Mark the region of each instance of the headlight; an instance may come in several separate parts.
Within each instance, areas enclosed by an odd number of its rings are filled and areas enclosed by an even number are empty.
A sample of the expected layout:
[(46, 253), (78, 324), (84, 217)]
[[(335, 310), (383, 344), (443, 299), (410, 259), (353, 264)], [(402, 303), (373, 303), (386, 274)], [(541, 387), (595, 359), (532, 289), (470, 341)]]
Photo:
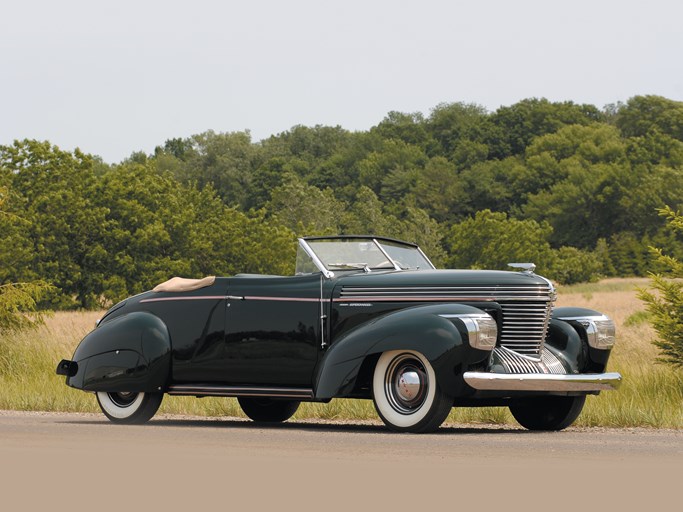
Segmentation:
[(456, 318), (462, 321), (468, 332), (468, 338), (470, 346), (476, 349), (483, 350), (491, 350), (496, 347), (497, 335), (497, 324), (494, 318), (485, 313), (474, 313), (470, 314), (449, 314), (439, 315), (445, 318), (452, 319)]
[(583, 326), (586, 332), (589, 346), (595, 349), (608, 350), (614, 346), (615, 342), (615, 323), (608, 317), (602, 314), (601, 316), (571, 317), (559, 318), (565, 321), (573, 321), (577, 322)]

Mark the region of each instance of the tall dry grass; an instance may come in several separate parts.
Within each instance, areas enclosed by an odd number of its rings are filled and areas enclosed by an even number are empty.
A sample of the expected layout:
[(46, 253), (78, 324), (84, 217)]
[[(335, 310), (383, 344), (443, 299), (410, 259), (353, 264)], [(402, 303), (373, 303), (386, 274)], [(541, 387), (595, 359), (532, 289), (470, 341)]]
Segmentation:
[[(617, 324), (617, 342), (610, 361), (609, 370), (621, 372), (625, 380), (620, 390), (590, 397), (576, 425), (593, 426), (683, 428), (683, 372), (657, 362), (657, 350), (651, 342), (655, 335), (646, 320), (642, 303), (636, 297), (636, 286), (647, 286), (647, 279), (613, 279), (591, 284), (560, 288), (558, 306), (572, 305), (594, 309), (609, 315)], [(0, 409), (93, 412), (98, 410), (94, 395), (66, 387), (63, 377), (55, 375), (56, 365), (61, 358), (70, 358), (80, 339), (90, 330), (101, 313), (58, 313), (46, 320), (46, 324), (34, 331), (0, 336)], [(160, 413), (218, 416), (243, 416), (235, 399), (178, 397), (165, 396)], [(303, 404), (294, 418), (349, 419), (377, 419), (371, 400), (334, 400), (328, 404)], [(455, 408), (447, 421), (461, 423), (490, 423), (515, 424), (506, 408)]]
[(590, 426), (639, 426), (683, 428), (683, 371), (657, 361), (659, 354), (652, 341), (657, 335), (648, 322), (643, 303), (637, 299), (637, 288), (648, 286), (648, 279), (609, 279), (596, 284), (580, 285), (559, 290), (558, 306), (576, 305), (601, 311), (611, 317), (617, 325), (617, 341), (609, 362), (609, 370), (621, 372), (624, 382), (618, 391), (601, 393), (598, 397), (589, 397), (587, 404), (576, 424)]

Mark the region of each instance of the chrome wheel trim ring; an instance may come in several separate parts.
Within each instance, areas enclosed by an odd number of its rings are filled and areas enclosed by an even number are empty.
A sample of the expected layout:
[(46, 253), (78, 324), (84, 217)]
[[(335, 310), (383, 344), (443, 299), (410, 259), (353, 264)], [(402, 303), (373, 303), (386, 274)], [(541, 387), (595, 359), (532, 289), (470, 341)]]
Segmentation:
[[(146, 393), (126, 393), (96, 392), (98, 401), (102, 409), (113, 418), (124, 420), (129, 418), (135, 414), (140, 408)], [(127, 397), (124, 401), (122, 394)]]
[[(410, 429), (424, 420), (429, 416), (435, 402), (437, 388), (436, 375), (428, 359), (420, 352), (413, 350), (390, 350), (382, 353), (376, 364), (372, 382), (372, 393), (375, 406), (384, 423), (398, 429)], [(399, 412), (390, 402), (386, 390), (385, 383), (388, 370), (396, 358), (406, 354), (411, 356), (415, 361), (419, 361), (426, 371), (427, 379), (430, 384), (425, 387), (425, 397), (421, 406), (408, 413)]]
[(429, 378), (422, 362), (411, 353), (402, 353), (392, 360), (385, 373), (384, 386), (385, 394), (390, 405), (396, 412), (405, 415), (409, 415), (419, 410), (424, 404), (429, 392)]

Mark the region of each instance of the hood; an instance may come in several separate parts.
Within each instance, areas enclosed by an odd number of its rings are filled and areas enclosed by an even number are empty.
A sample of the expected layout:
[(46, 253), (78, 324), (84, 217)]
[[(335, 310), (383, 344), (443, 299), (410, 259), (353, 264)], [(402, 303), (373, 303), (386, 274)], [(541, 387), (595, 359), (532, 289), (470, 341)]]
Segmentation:
[(547, 287), (551, 283), (546, 279), (533, 273), (523, 272), (487, 270), (413, 270), (408, 271), (374, 272), (366, 274), (362, 273), (356, 273), (336, 276), (340, 285), (346, 287), (377, 287), (381, 286), (392, 287), (440, 287), (483, 286), (487, 287), (504, 286), (534, 287), (538, 286)]

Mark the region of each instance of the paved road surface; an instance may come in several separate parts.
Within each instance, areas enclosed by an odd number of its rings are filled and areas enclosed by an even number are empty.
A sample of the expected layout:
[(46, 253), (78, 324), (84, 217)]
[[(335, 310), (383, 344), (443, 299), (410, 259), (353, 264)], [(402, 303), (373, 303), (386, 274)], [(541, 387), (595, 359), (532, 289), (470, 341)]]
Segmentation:
[(160, 417), (143, 426), (117, 426), (105, 421), (101, 415), (0, 412), (0, 509), (4, 511), (25, 510), (184, 510), (189, 512), (209, 510), (386, 510), (407, 511), (570, 510), (619, 512), (629, 510), (680, 510), (683, 493), (683, 431), (574, 429), (559, 433), (535, 433), (504, 427), (447, 426), (430, 435), (391, 434), (378, 424), (289, 423), (265, 427), (237, 419), (210, 419)]

